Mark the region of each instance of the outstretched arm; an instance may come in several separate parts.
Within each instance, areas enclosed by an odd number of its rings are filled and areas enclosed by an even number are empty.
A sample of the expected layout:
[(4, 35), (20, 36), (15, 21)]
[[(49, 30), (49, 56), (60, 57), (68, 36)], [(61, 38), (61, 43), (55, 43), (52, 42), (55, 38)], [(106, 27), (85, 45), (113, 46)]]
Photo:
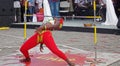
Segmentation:
[(56, 18), (54, 22), (54, 24), (52, 24), (49, 22), (46, 23), (41, 25), (41, 26), (36, 29), (36, 32), (40, 32), (44, 30), (58, 30), (62, 28), (63, 23), (63, 19), (61, 17), (60, 19)]
[(43, 24), (35, 30), (37, 31), (35, 32), (40, 32), (44, 30), (52, 30), (53, 29), (53, 25), (51, 23), (47, 22), (48, 23)]

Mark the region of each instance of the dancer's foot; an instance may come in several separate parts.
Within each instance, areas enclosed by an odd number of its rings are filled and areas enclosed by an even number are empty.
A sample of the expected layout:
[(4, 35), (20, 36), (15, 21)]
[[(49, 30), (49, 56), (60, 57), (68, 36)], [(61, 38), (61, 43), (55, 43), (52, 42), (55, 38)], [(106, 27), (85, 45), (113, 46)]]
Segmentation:
[(76, 65), (67, 59), (66, 62), (67, 62), (69, 66), (74, 66)]
[(96, 66), (95, 63), (90, 63), (90, 66)]
[(24, 58), (26, 59), (21, 59), (20, 62), (30, 62), (32, 60), (29, 58)]
[(75, 64), (73, 63), (69, 63), (69, 66), (75, 66)]

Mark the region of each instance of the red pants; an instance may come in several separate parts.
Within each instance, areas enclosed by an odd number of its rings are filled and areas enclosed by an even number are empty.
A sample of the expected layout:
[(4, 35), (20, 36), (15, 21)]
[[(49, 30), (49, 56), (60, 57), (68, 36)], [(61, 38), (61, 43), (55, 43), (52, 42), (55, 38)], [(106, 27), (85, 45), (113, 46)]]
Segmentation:
[[(56, 45), (52, 36), (51, 32), (50, 31), (46, 31), (40, 35), (44, 36), (43, 37), (43, 39), (42, 43), (46, 45), (52, 52), (64, 60), (68, 59), (67, 58), (64, 53), (59, 50)], [(36, 33), (30, 37), (21, 47), (20, 50), (26, 58), (29, 58), (29, 55), (28, 50), (34, 47), (39, 44), (37, 41), (37, 36), (40, 34)]]

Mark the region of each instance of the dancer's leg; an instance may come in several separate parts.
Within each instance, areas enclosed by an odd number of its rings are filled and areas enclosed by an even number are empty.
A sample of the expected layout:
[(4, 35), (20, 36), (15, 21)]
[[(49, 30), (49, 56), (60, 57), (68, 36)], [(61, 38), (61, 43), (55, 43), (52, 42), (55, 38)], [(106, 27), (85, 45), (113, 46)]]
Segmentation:
[(31, 36), (28, 40), (24, 41), (26, 42), (24, 43), (23, 44), (20, 49), (20, 50), (23, 54), (25, 57), (26, 58), (30, 58), (29, 55), (28, 50), (34, 47), (38, 44), (37, 42), (37, 38), (38, 34), (36, 32), (35, 34)]
[(67, 59), (67, 58), (63, 52), (58, 49), (51, 34), (51, 32), (45, 32), (43, 38), (43, 43), (55, 54), (61, 58), (65, 60)]
[(64, 60), (70, 65), (68, 66), (73, 66), (75, 65), (68, 60), (70, 59), (67, 59), (66, 55), (61, 51), (58, 49), (55, 43), (51, 33), (50, 31), (46, 32), (45, 31), (43, 38), (43, 43), (55, 54)]

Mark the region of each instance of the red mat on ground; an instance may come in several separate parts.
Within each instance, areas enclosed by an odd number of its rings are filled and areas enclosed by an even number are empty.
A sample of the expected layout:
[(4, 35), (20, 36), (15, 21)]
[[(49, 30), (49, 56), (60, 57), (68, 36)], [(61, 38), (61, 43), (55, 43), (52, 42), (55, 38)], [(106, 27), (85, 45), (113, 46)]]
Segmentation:
[[(36, 54), (31, 55), (31, 62), (23, 63), (19, 62), (19, 59), (23, 58), (23, 56), (19, 56), (17, 55), (13, 56), (9, 56), (9, 59), (7, 59), (8, 63), (7, 61), (3, 66), (68, 66), (66, 62), (54, 54), (50, 53), (46, 54), (40, 54), (36, 53)], [(86, 56), (79, 54), (74, 54), (66, 53), (67, 56), (70, 60), (71, 61), (78, 65), (79, 66), (83, 66), (85, 64)]]

